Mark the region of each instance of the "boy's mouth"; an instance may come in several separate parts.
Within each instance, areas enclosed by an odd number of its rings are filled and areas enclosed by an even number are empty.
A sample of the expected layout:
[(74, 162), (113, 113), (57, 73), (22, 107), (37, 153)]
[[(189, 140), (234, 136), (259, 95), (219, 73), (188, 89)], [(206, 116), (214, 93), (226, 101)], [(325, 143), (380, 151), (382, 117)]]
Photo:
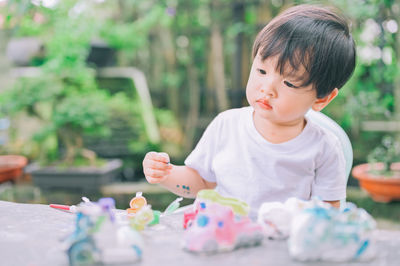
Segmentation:
[(267, 110), (271, 110), (272, 108), (272, 107), (269, 103), (269, 101), (264, 99), (259, 99), (261, 100), (257, 100), (256, 103), (263, 109)]

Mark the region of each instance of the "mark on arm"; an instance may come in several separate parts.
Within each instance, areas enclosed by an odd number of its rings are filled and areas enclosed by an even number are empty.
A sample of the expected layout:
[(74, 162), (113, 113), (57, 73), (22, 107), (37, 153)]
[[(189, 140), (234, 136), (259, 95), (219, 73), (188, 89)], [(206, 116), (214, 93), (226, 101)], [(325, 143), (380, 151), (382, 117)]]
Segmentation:
[(180, 189), (183, 195), (189, 195), (191, 194), (190, 187), (186, 185), (181, 185), (177, 184), (176, 186), (179, 191)]

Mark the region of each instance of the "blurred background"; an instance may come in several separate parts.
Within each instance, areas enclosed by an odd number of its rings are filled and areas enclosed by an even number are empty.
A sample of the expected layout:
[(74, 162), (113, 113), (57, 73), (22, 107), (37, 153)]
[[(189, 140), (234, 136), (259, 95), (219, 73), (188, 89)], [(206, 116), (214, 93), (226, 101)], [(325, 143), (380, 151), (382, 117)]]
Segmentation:
[[(351, 79), (341, 90), (338, 97), (323, 112), (335, 120), (347, 132), (353, 147), (355, 165), (369, 161), (398, 161), (398, 139), (400, 135), (400, 77), (399, 73), (400, 43), (399, 25), (400, 19), (400, 0), (340, 0), (318, 1), (260, 0), (59, 0), (0, 0), (0, 155), (0, 168), (12, 164), (22, 157), (23, 172), (18, 172), (9, 177), (0, 175), (0, 200), (24, 202), (77, 204), (76, 195), (89, 195), (94, 198), (104, 195), (113, 196), (124, 209), (136, 191), (143, 190), (159, 209), (175, 197), (156, 186), (146, 186), (141, 166), (144, 155), (151, 150), (164, 151), (170, 154), (171, 162), (180, 164), (194, 147), (209, 122), (221, 111), (246, 105), (245, 88), (252, 60), (252, 43), (258, 31), (280, 12), (290, 6), (305, 3), (317, 3), (335, 6), (349, 18), (352, 33), (357, 45), (357, 67)], [(348, 183), (349, 200), (361, 205), (388, 224), (395, 227), (400, 219), (400, 202), (376, 203), (359, 189), (357, 180), (350, 176)], [(96, 168), (104, 175), (99, 178), (89, 174), (91, 180), (80, 184), (84, 177), (72, 177), (73, 173), (82, 172), (77, 166), (85, 167), (85, 173)], [(68, 172), (58, 179), (54, 177), (60, 168)], [(382, 144), (391, 150), (390, 154), (379, 148)]]

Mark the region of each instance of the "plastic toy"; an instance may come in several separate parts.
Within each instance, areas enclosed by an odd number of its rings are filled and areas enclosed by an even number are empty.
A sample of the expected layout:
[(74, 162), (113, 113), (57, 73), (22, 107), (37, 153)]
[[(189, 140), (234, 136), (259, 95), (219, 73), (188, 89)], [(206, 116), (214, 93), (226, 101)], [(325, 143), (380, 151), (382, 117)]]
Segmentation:
[(176, 199), (168, 205), (164, 212), (161, 212), (157, 210), (152, 210), (150, 205), (147, 204), (147, 200), (142, 196), (142, 192), (137, 192), (135, 197), (130, 201), (130, 208), (127, 209), (127, 216), (130, 220), (129, 224), (136, 230), (143, 230), (146, 225), (154, 225), (159, 223), (161, 218), (167, 215), (172, 214), (175, 210), (179, 208), (180, 204), (179, 202), (183, 200), (182, 196)]
[(315, 261), (319, 260), (326, 261), (334, 261), (339, 262), (357, 260), (365, 261), (373, 258), (376, 250), (371, 235), (376, 224), (372, 217), (363, 209), (359, 209), (353, 204), (347, 202), (348, 208), (343, 211), (333, 208), (323, 208), (319, 206), (315, 206), (312, 208), (307, 208), (295, 216), (292, 224), (290, 236), (288, 243), (290, 255), (294, 258), (301, 261)]
[(289, 237), (291, 224), (294, 216), (306, 208), (311, 208), (317, 206), (324, 208), (331, 208), (331, 205), (322, 201), (317, 198), (314, 198), (309, 201), (301, 200), (293, 197), (288, 199), (285, 203), (277, 202), (266, 202), (261, 205), (258, 212), (258, 217), (257, 221), (263, 228), (264, 235), (268, 238), (273, 239), (285, 239)]
[(244, 246), (251, 246), (260, 244), (263, 238), (261, 226), (253, 222), (246, 216), (236, 216), (230, 207), (222, 205), (218, 203), (210, 203), (206, 204), (200, 204), (201, 208), (192, 223), (187, 228), (184, 233), (184, 238), (183, 245), (185, 250), (198, 253), (213, 253), (221, 251), (229, 251)]
[(186, 229), (190, 226), (193, 220), (195, 220), (196, 217), (198, 213), (199, 209), (200, 208), (196, 208), (194, 209), (190, 209), (184, 212), (183, 221), (183, 228)]
[(67, 212), (74, 213), (76, 212), (76, 206), (74, 205), (69, 206), (69, 205), (53, 204), (49, 204), (50, 207), (55, 209)]
[(64, 242), (69, 259), (71, 265), (91, 265), (99, 263), (109, 264), (130, 263), (135, 262), (141, 259), (143, 243), (140, 234), (127, 225), (123, 224), (117, 223), (115, 217), (114, 200), (111, 198), (103, 198), (96, 202), (86, 202), (79, 204), (76, 208), (76, 227), (74, 232), (66, 238)]
[(135, 197), (131, 199), (130, 204), (130, 208), (127, 209), (127, 212), (130, 213), (136, 213), (142, 208), (147, 205), (147, 203), (146, 199), (142, 196), (142, 192), (137, 192)]
[(144, 230), (145, 226), (151, 223), (155, 225), (154, 220), (155, 219), (154, 212), (156, 212), (152, 210), (150, 205), (147, 205), (143, 207), (134, 215), (133, 216), (129, 215), (129, 222), (130, 226), (139, 231)]
[(193, 205), (194, 207), (184, 212), (184, 217), (183, 226), (185, 230), (190, 223), (194, 220), (200, 209), (201, 210), (205, 210), (204, 206), (211, 203), (217, 203), (224, 206), (231, 208), (234, 214), (238, 216), (247, 216), (249, 212), (250, 208), (247, 203), (238, 199), (230, 197), (224, 197), (214, 190), (210, 190), (206, 189), (207, 190), (202, 190), (198, 192), (196, 199)]
[(181, 197), (179, 197), (169, 204), (161, 215), (162, 216), (170, 215), (171, 214), (177, 210), (180, 206), (180, 202), (184, 199)]
[(180, 201), (184, 200), (183, 199), (182, 197), (179, 197), (169, 204), (164, 211), (165, 212), (156, 211), (158, 210), (153, 210), (153, 214), (154, 218), (149, 224), (150, 225), (154, 225), (159, 223), (161, 218), (165, 216), (173, 214), (175, 210), (177, 210), (180, 206)]
[(234, 213), (239, 215), (246, 216), (248, 215), (250, 209), (249, 205), (245, 202), (236, 198), (230, 197), (226, 197), (222, 196), (217, 192), (214, 190), (209, 189), (205, 189), (198, 192), (196, 199), (196, 201), (206, 202), (210, 202), (219, 203), (220, 205), (227, 206), (231, 207)]

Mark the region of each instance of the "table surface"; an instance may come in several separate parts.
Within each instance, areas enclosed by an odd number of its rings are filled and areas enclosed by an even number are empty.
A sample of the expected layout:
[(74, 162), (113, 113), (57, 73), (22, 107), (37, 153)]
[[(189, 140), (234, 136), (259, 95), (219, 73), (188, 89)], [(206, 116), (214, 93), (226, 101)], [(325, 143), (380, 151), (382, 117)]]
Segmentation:
[[(161, 224), (148, 228), (142, 232), (145, 245), (143, 251), (143, 259), (136, 265), (193, 265), (206, 266), (217, 265), (221, 266), (244, 265), (248, 266), (265, 265), (283, 266), (300, 265), (311, 265), (315, 266), (330, 265), (369, 265), (373, 266), (390, 265), (400, 265), (400, 231), (375, 230), (373, 237), (376, 241), (377, 255), (374, 260), (367, 262), (336, 263), (322, 262), (315, 262), (305, 263), (292, 260), (289, 255), (286, 241), (280, 240), (264, 240), (261, 246), (240, 249), (230, 252), (211, 255), (198, 255), (186, 252), (182, 249), (180, 241), (183, 233), (182, 224), (182, 212), (164, 217)], [(31, 266), (38, 265), (68, 265), (68, 259), (62, 248), (62, 239), (74, 230), (75, 215), (50, 208), (48, 205), (34, 204), (24, 204), (0, 201), (0, 265), (27, 265)]]

